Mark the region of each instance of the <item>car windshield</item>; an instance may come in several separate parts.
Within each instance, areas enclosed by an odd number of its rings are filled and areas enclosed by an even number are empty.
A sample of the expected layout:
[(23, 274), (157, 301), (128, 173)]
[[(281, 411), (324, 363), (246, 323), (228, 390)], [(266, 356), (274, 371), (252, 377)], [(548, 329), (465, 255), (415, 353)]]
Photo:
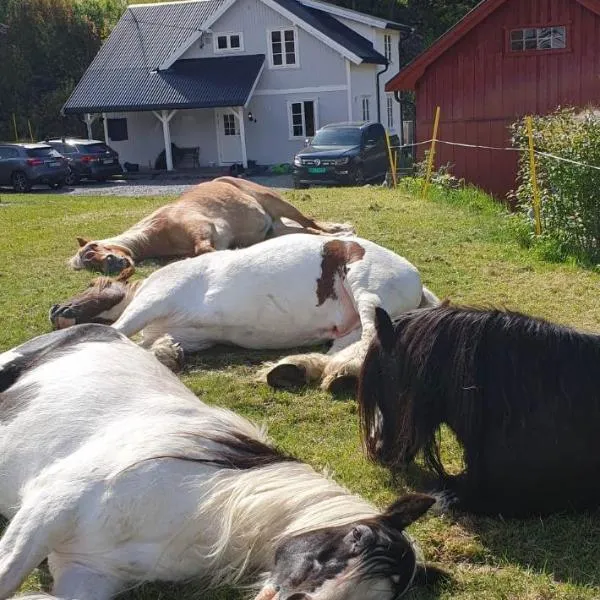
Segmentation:
[(40, 147), (38, 148), (32, 148), (26, 149), (27, 156), (32, 157), (40, 158), (41, 157), (58, 157), (61, 155), (57, 151), (50, 147)]
[(339, 128), (323, 129), (318, 131), (312, 141), (312, 146), (355, 146), (360, 144), (361, 136), (361, 130), (353, 127), (347, 127), (345, 128)]
[(94, 144), (80, 144), (79, 146), (80, 152), (87, 154), (103, 154), (110, 151), (107, 145), (103, 143), (96, 143)]

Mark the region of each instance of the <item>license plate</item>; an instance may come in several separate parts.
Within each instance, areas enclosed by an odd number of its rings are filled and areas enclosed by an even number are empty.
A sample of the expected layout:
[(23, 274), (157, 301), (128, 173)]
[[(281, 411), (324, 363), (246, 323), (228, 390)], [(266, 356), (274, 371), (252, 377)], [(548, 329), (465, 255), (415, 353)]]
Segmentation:
[(61, 162), (59, 161), (53, 161), (49, 163), (50, 168), (51, 167), (57, 167), (61, 166)]
[(326, 173), (327, 171), (326, 167), (309, 167), (308, 170), (309, 173), (320, 174)]
[(101, 162), (103, 162), (103, 164), (112, 164), (114, 163), (114, 159), (105, 159)]

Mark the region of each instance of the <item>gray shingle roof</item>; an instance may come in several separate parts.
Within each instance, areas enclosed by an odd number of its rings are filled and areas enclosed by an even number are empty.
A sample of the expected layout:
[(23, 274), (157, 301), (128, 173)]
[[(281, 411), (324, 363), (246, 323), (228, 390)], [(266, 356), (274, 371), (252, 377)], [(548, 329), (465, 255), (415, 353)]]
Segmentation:
[(131, 111), (238, 106), (245, 105), (263, 65), (266, 55), (243, 55), (184, 60), (179, 60), (168, 70), (150, 72), (143, 68), (132, 68), (88, 70), (63, 108), (64, 114)]

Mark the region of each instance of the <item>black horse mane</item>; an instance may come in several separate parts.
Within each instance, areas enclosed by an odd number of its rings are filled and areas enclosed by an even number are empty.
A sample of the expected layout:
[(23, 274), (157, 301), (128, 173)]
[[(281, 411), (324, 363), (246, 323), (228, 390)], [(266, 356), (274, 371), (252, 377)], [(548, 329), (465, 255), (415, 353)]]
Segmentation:
[(597, 419), (600, 415), (600, 337), (511, 311), (445, 305), (407, 312), (400, 316), (391, 328), (378, 324), (378, 335), (371, 344), (362, 368), (359, 387), (359, 408), (363, 441), (368, 456), (385, 464), (398, 466), (410, 463), (418, 452), (422, 452), (427, 467), (444, 479), (447, 475), (441, 462), (438, 429), (443, 422), (451, 427), (464, 448), (467, 467), (477, 464), (478, 455), (469, 456), (470, 449), (479, 449), (491, 427), (505, 431), (517, 427), (535, 427), (540, 414), (557, 419)]

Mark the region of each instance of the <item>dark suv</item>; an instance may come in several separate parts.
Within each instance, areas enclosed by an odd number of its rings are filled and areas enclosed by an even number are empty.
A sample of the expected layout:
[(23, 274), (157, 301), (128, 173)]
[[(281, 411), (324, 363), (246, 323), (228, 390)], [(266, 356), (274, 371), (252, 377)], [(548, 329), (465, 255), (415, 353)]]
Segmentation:
[(46, 184), (55, 189), (64, 185), (68, 172), (67, 160), (48, 144), (38, 143), (0, 143), (0, 186), (11, 186), (18, 192), (28, 192), (33, 185)]
[(118, 153), (101, 141), (95, 140), (63, 138), (46, 140), (46, 142), (67, 158), (69, 169), (67, 180), (67, 185), (74, 185), (82, 179), (92, 179), (98, 181), (104, 181), (113, 176), (122, 174)]
[(305, 188), (312, 184), (338, 184), (361, 185), (370, 181), (383, 182), (388, 168), (388, 159), (385, 130), (380, 123), (343, 123), (329, 124), (318, 130), (308, 145), (295, 156), (293, 172), (294, 184), (296, 188)]

